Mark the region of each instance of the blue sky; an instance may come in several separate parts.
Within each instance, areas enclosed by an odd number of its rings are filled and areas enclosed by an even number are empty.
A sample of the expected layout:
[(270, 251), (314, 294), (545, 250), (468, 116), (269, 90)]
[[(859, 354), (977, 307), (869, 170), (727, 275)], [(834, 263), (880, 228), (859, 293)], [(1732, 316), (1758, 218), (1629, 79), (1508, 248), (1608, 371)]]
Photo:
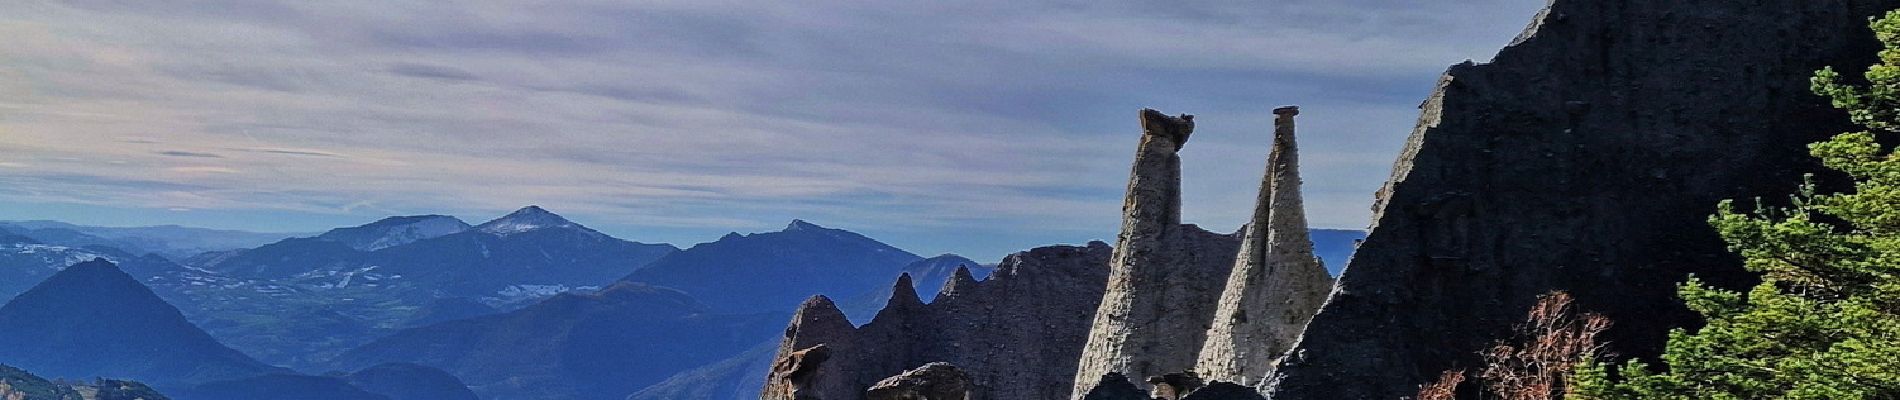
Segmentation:
[(484, 1), (471, 4), (388, 0), (288, 1), (262, 0), (23, 0), (0, 3), (0, 133), (0, 219), (52, 219), (113, 226), (167, 224), (285, 232), (313, 232), (399, 214), (448, 213), (476, 223), (534, 203), (624, 239), (692, 245), (729, 232), (775, 231), (794, 218), (861, 232), (922, 254), (955, 252), (986, 261), (1038, 245), (1112, 239), (1142, 106), (1197, 115), (1198, 132), (1184, 151), (1185, 219), (1219, 231), (1235, 230), (1249, 211), (1266, 153), (1274, 106), (1299, 103), (1307, 208), (1316, 227), (1365, 227), (1372, 197), (1416, 118), (1416, 107), (1446, 66), (1469, 59), (1486, 60), (1520, 31), (1543, 2), (1534, 0), (1413, 1), (1393, 0), (1187, 1), (1164, 5), (1118, 0), (1068, 1)]

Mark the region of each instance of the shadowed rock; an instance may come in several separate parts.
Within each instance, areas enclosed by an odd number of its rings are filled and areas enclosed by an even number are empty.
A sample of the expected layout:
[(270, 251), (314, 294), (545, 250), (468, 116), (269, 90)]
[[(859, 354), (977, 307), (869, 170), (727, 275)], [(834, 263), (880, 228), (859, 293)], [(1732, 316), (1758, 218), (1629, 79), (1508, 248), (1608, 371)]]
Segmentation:
[(967, 266), (959, 266), (950, 278), (946, 281), (944, 286), (940, 291), (937, 298), (940, 299), (966, 294), (974, 289), (978, 282), (970, 270)]
[(1112, 372), (1102, 376), (1082, 397), (1083, 400), (1151, 400), (1149, 396), (1119, 372)]
[(921, 367), (881, 381), (869, 389), (866, 393), (867, 400), (969, 400), (972, 385), (969, 376), (953, 365), (939, 362), (927, 364)]
[(795, 314), (778, 351), (761, 398), (769, 400), (796, 400), (826, 398), (823, 394), (836, 392), (845, 387), (828, 378), (845, 374), (835, 363), (826, 363), (835, 349), (847, 346), (856, 329), (828, 297), (814, 296), (803, 303)]
[(1705, 1), (1554, 0), (1526, 33), (1487, 64), (1466, 63), (1452, 67), (1423, 106), (1419, 124), (1375, 202), (1375, 223), (1330, 297), (1270, 380), (1268, 397), (1276, 400), (1395, 399), (1414, 394), (1419, 386), (1451, 367), (1479, 365), (1479, 351), (1505, 337), (1540, 294), (1561, 290), (1574, 294), (1580, 309), (1601, 313), (1618, 322), (1606, 338), (1618, 353), (1640, 357), (1657, 355), (1671, 327), (1695, 326), (1699, 320), (1675, 295), (1676, 285), (1691, 274), (1723, 287), (1746, 285), (1750, 278), (1705, 221), (1722, 199), (1784, 199), (1815, 166), (1805, 145), (1850, 128), (1847, 117), (1807, 90), (1812, 72), (1824, 66), (1865, 66), (1873, 62), (1877, 45), (1865, 27), (1868, 17), (1900, 6), (1895, 0)]
[(1264, 400), (1263, 396), (1253, 389), (1245, 386), (1227, 382), (1214, 382), (1189, 394), (1180, 400)]
[[(900, 277), (888, 306), (866, 325), (852, 329), (827, 301), (817, 304), (809, 302), (789, 329), (776, 364), (787, 365), (794, 349), (824, 344), (831, 349), (831, 357), (804, 383), (802, 393), (829, 400), (856, 400), (884, 379), (933, 362), (953, 363), (969, 376), (970, 400), (1040, 400), (1069, 398), (1074, 371), (1094, 312), (1106, 286), (1111, 249), (1106, 243), (1094, 242), (1085, 247), (1055, 246), (1014, 254), (1005, 259), (988, 280), (977, 281), (964, 270), (945, 283), (944, 294), (927, 304), (918, 302), (909, 282)], [(795, 400), (783, 373), (775, 371), (762, 398), (766, 400)], [(835, 315), (819, 318), (812, 315)]]
[(1170, 373), (1159, 376), (1149, 377), (1148, 381), (1152, 388), (1151, 398), (1158, 400), (1180, 400), (1188, 394), (1199, 389), (1204, 385), (1204, 381), (1194, 373)]

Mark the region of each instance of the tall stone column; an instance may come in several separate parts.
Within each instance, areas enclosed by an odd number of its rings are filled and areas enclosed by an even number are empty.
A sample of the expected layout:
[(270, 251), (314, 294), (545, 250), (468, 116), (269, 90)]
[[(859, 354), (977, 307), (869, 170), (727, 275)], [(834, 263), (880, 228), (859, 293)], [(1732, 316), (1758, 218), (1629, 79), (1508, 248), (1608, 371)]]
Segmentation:
[(1332, 285), (1332, 278), (1315, 256), (1303, 208), (1294, 119), (1299, 113), (1297, 105), (1276, 109), (1276, 128), (1257, 202), (1233, 269), (1221, 297), (1195, 370), (1207, 381), (1221, 381), (1250, 386), (1257, 384), (1272, 370), (1278, 358), (1292, 346), (1305, 326), (1326, 299)]
[(1111, 260), (1108, 287), (1097, 312), (1078, 367), (1074, 397), (1079, 399), (1108, 373), (1115, 372), (1138, 378), (1191, 369), (1200, 342), (1194, 337), (1204, 333), (1205, 320), (1196, 320), (1195, 313), (1170, 307), (1192, 303), (1181, 298), (1193, 296), (1169, 285), (1171, 270), (1182, 268), (1188, 261), (1186, 246), (1182, 246), (1180, 216), (1180, 158), (1177, 154), (1193, 131), (1192, 115), (1174, 117), (1151, 109), (1141, 110), (1140, 119), (1144, 132), (1136, 155), (1125, 200), (1122, 229)]

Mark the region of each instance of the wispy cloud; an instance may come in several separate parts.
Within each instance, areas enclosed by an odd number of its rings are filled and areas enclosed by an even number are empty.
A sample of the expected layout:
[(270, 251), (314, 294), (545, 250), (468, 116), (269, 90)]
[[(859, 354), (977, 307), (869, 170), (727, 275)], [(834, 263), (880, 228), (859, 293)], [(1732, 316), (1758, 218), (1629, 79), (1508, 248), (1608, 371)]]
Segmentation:
[(223, 156), (213, 153), (181, 151), (160, 151), (155, 153), (158, 154), (173, 157), (202, 158), (224, 158)]
[[(1482, 0), (1425, 3), (1395, 0), (1206, 1), (1160, 6), (1136, 1), (742, 2), (729, 0), (659, 1), (481, 2), (200, 0), (165, 2), (27, 0), (0, 5), (0, 137), (1, 180), (26, 183), (0, 193), (4, 200), (154, 209), (257, 210), (372, 218), (374, 214), (431, 212), (492, 213), (539, 203), (636, 239), (690, 242), (729, 230), (771, 229), (796, 216), (881, 233), (918, 252), (963, 251), (986, 257), (1037, 244), (1112, 236), (1139, 107), (1200, 114), (1203, 131), (1188, 148), (1188, 219), (1227, 230), (1242, 221), (1258, 179), (1274, 104), (1302, 103), (1308, 189), (1317, 225), (1363, 227), (1370, 199), (1415, 116), (1414, 107), (1446, 64), (1487, 56), (1514, 35), (1541, 0)], [(944, 242), (944, 237), (1009, 234), (1009, 241)]]

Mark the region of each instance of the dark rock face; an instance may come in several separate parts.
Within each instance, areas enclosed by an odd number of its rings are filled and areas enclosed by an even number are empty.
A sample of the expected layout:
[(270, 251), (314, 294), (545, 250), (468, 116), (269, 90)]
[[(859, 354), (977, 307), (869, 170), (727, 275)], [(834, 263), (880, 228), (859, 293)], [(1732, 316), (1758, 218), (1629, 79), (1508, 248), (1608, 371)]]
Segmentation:
[(867, 400), (965, 400), (969, 398), (972, 386), (969, 376), (952, 364), (944, 363), (931, 363), (886, 379), (871, 387), (866, 393)]
[(1192, 373), (1170, 373), (1149, 378), (1148, 383), (1152, 389), (1151, 397), (1160, 400), (1180, 400), (1188, 394), (1204, 387), (1204, 382), (1198, 376)]
[[(790, 326), (762, 398), (770, 400), (798, 399), (794, 394), (815, 396), (827, 400), (858, 400), (880, 380), (932, 362), (949, 362), (968, 372), (972, 385), (970, 399), (984, 400), (1003, 399), (1043, 400), (1067, 398), (1090, 321), (1106, 286), (1111, 247), (1097, 241), (1086, 247), (1046, 247), (1008, 256), (989, 280), (944, 285), (954, 289), (928, 304), (919, 301), (908, 279), (900, 279), (887, 306), (868, 324), (854, 329), (830, 301), (821, 297), (808, 301)], [(823, 344), (831, 354), (828, 360), (812, 369), (798, 353)], [(813, 371), (809, 376), (797, 371)]]
[(1241, 385), (1225, 382), (1214, 382), (1189, 394), (1180, 400), (1265, 400), (1256, 390)]
[(1127, 377), (1118, 372), (1111, 372), (1103, 376), (1100, 381), (1082, 396), (1082, 400), (1150, 400), (1149, 396), (1127, 379)]
[(1420, 122), (1377, 201), (1374, 228), (1341, 277), (1337, 291), (1307, 328), (1300, 342), (1270, 380), (1268, 397), (1281, 400), (1401, 398), (1449, 367), (1476, 365), (1479, 349), (1503, 337), (1540, 294), (1559, 289), (1575, 294), (1582, 309), (1605, 314), (1617, 322), (1609, 340), (1619, 353), (1636, 356), (1656, 355), (1669, 327), (1693, 324), (1696, 319), (1674, 299), (1674, 285), (1692, 273), (1721, 285), (1743, 285), (1748, 278), (1705, 222), (1720, 199), (1783, 198), (1812, 167), (1804, 145), (1845, 129), (1846, 118), (1807, 90), (1809, 75), (1825, 65), (1856, 66), (1871, 64), (1875, 46), (1864, 26), (1868, 17), (1900, 5), (1900, 1), (1715, 1), (1556, 0), (1518, 42), (1500, 52), (1493, 63), (1454, 65), (1424, 105)]

